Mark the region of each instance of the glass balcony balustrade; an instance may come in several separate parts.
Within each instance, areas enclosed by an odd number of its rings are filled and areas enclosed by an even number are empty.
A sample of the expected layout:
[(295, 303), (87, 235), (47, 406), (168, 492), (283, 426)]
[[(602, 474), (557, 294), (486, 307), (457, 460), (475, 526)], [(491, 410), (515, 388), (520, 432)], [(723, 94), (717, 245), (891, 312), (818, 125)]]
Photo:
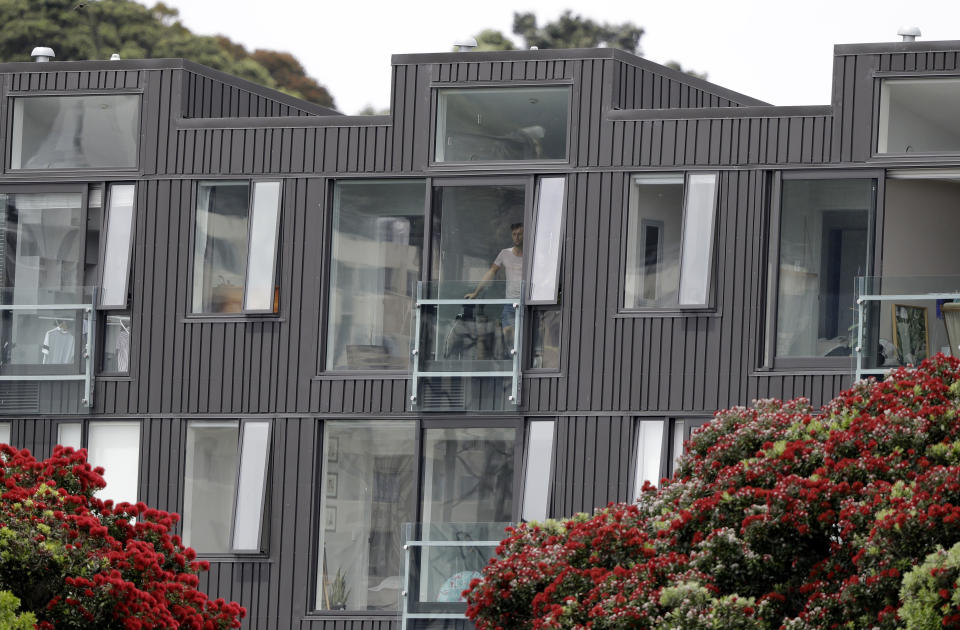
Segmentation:
[(521, 346), (523, 303), (521, 297), (506, 297), (506, 282), (489, 282), (477, 293), (477, 282), (420, 282), (417, 289), (412, 340), (412, 384), (409, 404), (410, 410), (433, 411), (494, 411), (515, 409), (520, 404)]
[(881, 375), (895, 367), (919, 364), (922, 360), (939, 352), (960, 357), (960, 276), (868, 276), (856, 278), (855, 318), (851, 338), (854, 343), (855, 372), (857, 379), (872, 375)]
[(95, 289), (91, 287), (59, 288), (52, 290), (34, 287), (28, 288), (0, 288), (0, 381), (83, 381), (84, 391), (81, 406), (92, 407), (94, 368), (93, 353), (96, 331)]
[(501, 522), (473, 523), (409, 523), (404, 525), (404, 568), (400, 607), (402, 618), (402, 630), (458, 630), (475, 627), (465, 618), (466, 604), (461, 592), (469, 587), (471, 580), (481, 577), (483, 569), (494, 555), (496, 548), (506, 536), (505, 529), (511, 523)]

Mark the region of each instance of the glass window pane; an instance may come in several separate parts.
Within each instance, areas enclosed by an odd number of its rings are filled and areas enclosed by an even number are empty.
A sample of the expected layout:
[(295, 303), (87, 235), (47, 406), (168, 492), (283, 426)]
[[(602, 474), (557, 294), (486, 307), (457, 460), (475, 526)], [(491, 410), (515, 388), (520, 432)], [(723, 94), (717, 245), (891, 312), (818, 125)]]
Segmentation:
[(627, 233), (627, 256), (624, 303), (624, 308), (674, 306), (678, 304), (678, 295), (680, 283), (680, 260), (683, 208), (684, 183), (683, 174), (643, 174), (632, 177), (628, 210)]
[(672, 466), (671, 475), (676, 474), (678, 463), (684, 453), (685, 447), (686, 425), (685, 420), (675, 420), (673, 424), (673, 443)]
[(239, 423), (235, 421), (222, 422), (192, 422), (188, 424), (186, 446), (183, 528), (183, 543), (203, 553), (222, 553), (230, 550), (230, 532), (237, 478)]
[(2, 422), (4, 423), (0, 423), (0, 444), (10, 444), (11, 438), (11, 423), (7, 422)]
[(661, 464), (664, 424), (663, 420), (642, 420), (638, 422), (634, 487), (634, 495), (639, 496), (645, 481), (649, 481), (655, 485), (659, 485), (661, 474)]
[(422, 266), (426, 188), (423, 180), (342, 182), (336, 185), (334, 193), (330, 295), (326, 359), (327, 369), (404, 369), (408, 368), (414, 297)]
[(78, 422), (73, 423), (60, 423), (58, 426), (58, 433), (57, 444), (74, 448), (76, 450), (82, 449), (82, 425)]
[(198, 186), (194, 262), (193, 301), (192, 311), (196, 313), (220, 313), (241, 312), (248, 246), (248, 213), (249, 185), (245, 182), (204, 182)]
[(415, 423), (411, 421), (330, 421), (325, 424), (323, 451), (323, 482), (320, 511), (320, 561), (316, 608), (324, 610), (397, 611), (402, 581), (402, 524), (413, 522), (416, 518), (414, 509), (416, 445)]
[(544, 521), (548, 516), (550, 483), (555, 421), (535, 421), (530, 423), (528, 433), (526, 469), (525, 473), (522, 518), (526, 521)]
[(127, 312), (106, 315), (104, 329), (102, 360), (102, 372), (125, 374), (129, 373), (132, 326), (132, 319), (128, 310)]
[(134, 211), (134, 194), (135, 188), (133, 184), (110, 185), (109, 208), (107, 216), (106, 239), (104, 250), (103, 277), (100, 298), (100, 305), (121, 308), (125, 307), (127, 302), (128, 284)]
[(139, 474), (140, 428), (139, 422), (126, 422), (109, 421), (105, 422), (91, 422), (88, 427), (88, 461), (94, 466), (102, 466), (105, 470), (104, 478), (107, 485), (99, 495), (103, 499), (112, 499), (115, 503), (124, 502), (135, 503), (137, 499)]
[(556, 302), (558, 293), (561, 238), (562, 228), (565, 178), (561, 177), (540, 178), (539, 184), (535, 239), (530, 277), (530, 300), (540, 302)]
[(11, 169), (118, 168), (136, 168), (139, 131), (140, 96), (133, 95), (98, 94), (99, 95), (22, 97), (14, 99), (14, 117), (12, 138)]
[(881, 89), (878, 144), (878, 153), (911, 153), (960, 152), (960, 125), (955, 114), (960, 108), (960, 77), (937, 77), (918, 79), (891, 79), (883, 80)]
[[(496, 540), (503, 535), (503, 523), (512, 521), (515, 442), (516, 430), (508, 428), (449, 428), (425, 430), (422, 518), (424, 537), (463, 540)], [(459, 548), (441, 548), (422, 549), (420, 574), (416, 586), (417, 602), (458, 601), (461, 584), (480, 574), (489, 555), (477, 550), (464, 555)], [(472, 526), (463, 524), (489, 524)]]
[(245, 310), (274, 312), (278, 309), (275, 300), (278, 290), (275, 285), (275, 266), (278, 241), (277, 227), (279, 223), (281, 183), (276, 181), (258, 182), (254, 183), (253, 204), (249, 244), (249, 256), (246, 281)]
[(498, 88), (443, 89), (438, 91), (438, 100), (436, 160), (440, 162), (538, 160), (566, 160), (569, 99), (569, 87), (548, 87), (526, 88)]
[(259, 551), (261, 547), (260, 538), (267, 473), (269, 449), (270, 424), (266, 422), (246, 422), (243, 427), (243, 433), (236, 510), (234, 521), (234, 551)]
[(679, 288), (679, 304), (684, 305), (707, 305), (709, 300), (709, 285), (713, 254), (715, 207), (717, 176), (711, 173), (689, 174), (686, 188), (681, 273)]
[[(0, 196), (5, 207), (0, 248), (0, 274), (4, 288), (3, 297), (6, 303), (26, 305), (36, 304), (79, 303), (84, 297), (82, 290), (85, 234), (82, 209), (83, 195), (79, 192), (8, 194)], [(0, 320), (0, 365), (75, 365), (84, 332), (78, 311), (6, 312)]]
[(532, 355), (531, 368), (559, 370), (560, 366), (561, 338), (562, 326), (562, 314), (559, 308), (547, 310), (536, 309), (533, 313), (533, 324)]
[(854, 338), (855, 277), (866, 275), (870, 247), (869, 236), (874, 210), (874, 179), (832, 179), (827, 180), (788, 180), (783, 182), (780, 227), (779, 282), (777, 312), (776, 355), (782, 357), (835, 357), (850, 356)]

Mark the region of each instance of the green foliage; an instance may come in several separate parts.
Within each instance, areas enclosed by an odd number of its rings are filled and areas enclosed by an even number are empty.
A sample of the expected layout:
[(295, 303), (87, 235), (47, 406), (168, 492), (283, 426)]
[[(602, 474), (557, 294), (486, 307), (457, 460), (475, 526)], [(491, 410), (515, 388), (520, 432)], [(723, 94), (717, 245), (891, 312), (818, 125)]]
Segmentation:
[(926, 557), (924, 562), (905, 574), (900, 592), (902, 604), (898, 613), (907, 630), (937, 630), (960, 627), (960, 589), (957, 588), (960, 577), (960, 542), (946, 551), (941, 547)]
[(0, 628), (7, 630), (33, 630), (37, 621), (35, 616), (28, 611), (17, 615), (20, 605), (20, 600), (8, 591), (0, 591)]
[(36, 46), (51, 46), (58, 61), (104, 59), (117, 52), (124, 59), (181, 57), (293, 95), (327, 107), (335, 107), (328, 91), (307, 75), (297, 60), (287, 53), (259, 50), (252, 54), (226, 37), (196, 35), (181, 24), (177, 10), (160, 3), (149, 9), (133, 0), (0, 0), (0, 61), (30, 61), (30, 51)]
[(476, 51), (489, 51), (512, 50), (516, 49), (513, 42), (500, 31), (493, 29), (485, 29), (475, 36), (478, 43)]
[(669, 68), (685, 73), (691, 76), (705, 80), (707, 80), (708, 76), (707, 72), (699, 72), (689, 69), (684, 69), (680, 63), (676, 61), (667, 61), (664, 65)]
[(619, 24), (598, 23), (588, 18), (573, 14), (568, 9), (557, 20), (538, 26), (536, 16), (532, 13), (514, 13), (513, 26), (513, 33), (523, 37), (527, 47), (536, 46), (541, 49), (560, 48), (595, 48), (602, 43), (631, 53), (640, 54), (639, 41), (644, 32), (642, 28), (630, 22)]

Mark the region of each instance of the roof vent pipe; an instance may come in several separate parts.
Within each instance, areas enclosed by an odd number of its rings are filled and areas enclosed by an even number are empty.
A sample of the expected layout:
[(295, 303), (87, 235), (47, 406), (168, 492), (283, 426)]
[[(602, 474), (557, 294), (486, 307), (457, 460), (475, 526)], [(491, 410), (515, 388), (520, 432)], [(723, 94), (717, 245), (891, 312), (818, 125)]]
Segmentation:
[(119, 53), (113, 53), (110, 58), (110, 61), (116, 61), (121, 59)]
[(471, 37), (457, 41), (454, 44), (458, 52), (470, 52), (478, 46), (478, 43), (476, 39)]
[(37, 62), (48, 62), (56, 56), (52, 48), (46, 47), (40, 47), (38, 46), (33, 49), (30, 56)]
[(921, 36), (921, 30), (917, 27), (909, 27), (903, 26), (898, 29), (897, 34), (899, 36), (901, 36), (903, 42), (911, 42), (916, 41), (917, 37)]

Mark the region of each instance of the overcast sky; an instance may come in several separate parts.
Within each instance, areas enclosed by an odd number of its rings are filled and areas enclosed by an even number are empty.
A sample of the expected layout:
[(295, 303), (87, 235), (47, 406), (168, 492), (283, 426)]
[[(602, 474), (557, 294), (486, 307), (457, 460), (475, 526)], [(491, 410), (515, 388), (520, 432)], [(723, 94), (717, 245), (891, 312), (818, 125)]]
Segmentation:
[(163, 0), (179, 9), (183, 23), (197, 34), (224, 34), (252, 49), (263, 48), (292, 52), (311, 74), (330, 90), (340, 111), (352, 115), (368, 104), (380, 109), (390, 106), (390, 56), (397, 53), (445, 52), (450, 50), (454, 41), (491, 27), (510, 35), (513, 11), (533, 11), (541, 22), (554, 18), (566, 8), (594, 20), (615, 23), (630, 21), (646, 29), (640, 43), (644, 57), (657, 62), (676, 60), (686, 68), (708, 73), (710, 81), (776, 105), (829, 104), (833, 44), (900, 40), (895, 34), (901, 25), (920, 27), (924, 40), (960, 39), (960, 0), (809, 0), (785, 2), (781, 0), (659, 0), (572, 0), (566, 4), (545, 0), (482, 0), (476, 3), (459, 0), (355, 1), (259, 0)]

